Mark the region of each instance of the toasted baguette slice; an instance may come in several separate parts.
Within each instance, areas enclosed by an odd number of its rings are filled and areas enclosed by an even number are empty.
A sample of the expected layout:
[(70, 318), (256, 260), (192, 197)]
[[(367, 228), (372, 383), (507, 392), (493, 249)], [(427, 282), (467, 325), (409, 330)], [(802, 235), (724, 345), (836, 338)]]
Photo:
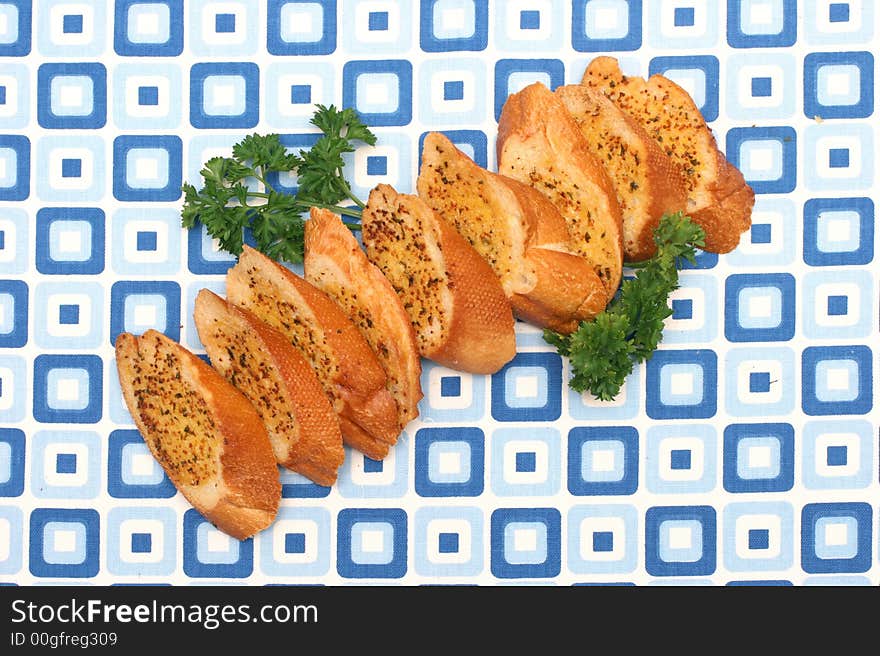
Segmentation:
[(572, 332), (580, 321), (592, 318), (605, 307), (605, 290), (596, 273), (586, 260), (568, 250), (569, 236), (565, 220), (549, 200), (533, 188), (480, 167), (441, 133), (433, 132), (426, 135), (417, 186), (420, 197), (469, 241), (495, 272), (518, 317), (535, 325), (565, 333)]
[(307, 360), (285, 337), (246, 309), (237, 307), (207, 289), (202, 289), (196, 297), (194, 319), (199, 336), (214, 367), (252, 402), (265, 426), (278, 463), (310, 479), (319, 485), (330, 486), (336, 481), (338, 470), (344, 459), (343, 443), (338, 420), (324, 390)]
[(705, 249), (711, 252), (724, 253), (733, 250), (738, 244), (742, 233), (750, 227), (755, 194), (739, 172), (718, 148), (716, 140), (700, 111), (687, 91), (664, 76), (655, 74), (648, 79), (623, 74), (616, 59), (602, 55), (591, 61), (582, 78), (582, 84), (599, 90), (638, 121), (671, 159), (684, 171), (688, 194), (687, 214), (704, 229), (706, 236)]
[(622, 215), (625, 261), (636, 262), (650, 258), (657, 251), (653, 233), (664, 214), (685, 211), (687, 206), (687, 190), (683, 172), (678, 164), (674, 162), (633, 118), (619, 108), (600, 92), (585, 85), (566, 85), (556, 89), (555, 93), (576, 120), (586, 138), (585, 142), (595, 157), (603, 163), (610, 176), (615, 188)]
[(592, 154), (579, 127), (559, 98), (541, 83), (534, 83), (507, 98), (499, 120), (497, 151), (499, 173), (516, 179), (539, 190), (556, 206), (568, 223), (571, 249), (589, 261), (605, 287), (607, 302), (616, 292), (621, 281), (623, 260), (622, 217), (614, 188), (603, 165)]
[(359, 331), (334, 301), (303, 278), (252, 248), (246, 246), (237, 264), (228, 271), (226, 281), (226, 294), (229, 301), (250, 311), (283, 334), (308, 360), (325, 390), (338, 417), (345, 443), (376, 460), (384, 458), (399, 435), (397, 407), (386, 387), (386, 376), (377, 358)]
[(339, 216), (327, 210), (313, 208), (305, 227), (305, 247), (304, 270), (306, 279), (335, 300), (352, 320), (377, 356), (387, 376), (387, 387), (397, 404), (399, 425), (401, 429), (418, 416), (418, 404), (423, 395), (421, 387), (421, 362), (413, 328), (408, 315), (394, 289), (379, 269), (371, 263), (349, 228), (345, 226)]
[(139, 337), (126, 333), (119, 334), (115, 344), (117, 370), (124, 399), (131, 415), (149, 449), (180, 493), (207, 519), (223, 532), (240, 540), (250, 537), (274, 522), (280, 502), (281, 488), (278, 468), (266, 430), (255, 409), (248, 399), (216, 371), (181, 345), (153, 329)]
[(496, 275), (469, 243), (417, 196), (397, 193), (392, 187), (382, 184), (372, 190), (362, 218), (362, 235), (368, 257), (384, 274), (400, 297), (413, 325), (420, 354), (426, 358), (460, 371), (483, 374), (495, 373), (516, 355), (513, 312)]

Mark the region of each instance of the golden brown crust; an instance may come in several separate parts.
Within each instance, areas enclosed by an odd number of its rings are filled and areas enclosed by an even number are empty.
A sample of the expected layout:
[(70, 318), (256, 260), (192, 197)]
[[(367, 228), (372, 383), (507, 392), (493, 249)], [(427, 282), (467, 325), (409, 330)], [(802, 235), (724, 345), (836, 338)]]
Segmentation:
[(668, 156), (633, 117), (624, 112), (599, 91), (585, 85), (567, 85), (557, 88), (554, 92), (562, 101), (584, 133), (586, 143), (596, 158), (604, 162), (615, 188), (623, 219), (624, 257), (628, 262), (637, 262), (650, 258), (656, 251), (654, 232), (664, 214), (670, 214), (687, 210), (687, 191), (682, 168)]
[[(422, 165), (417, 183), (420, 198), (462, 235), (481, 254), (498, 276), (517, 316), (537, 326), (569, 331), (581, 321), (589, 319), (604, 308), (604, 289), (593, 268), (583, 259), (568, 250), (569, 233), (565, 220), (553, 204), (540, 193), (527, 185), (481, 168), (440, 132), (428, 133), (424, 141)], [(603, 294), (595, 294), (597, 285)]]
[[(267, 433), (253, 405), (219, 373), (178, 343), (152, 329), (139, 337), (126, 333), (120, 334), (115, 343), (117, 368), (120, 384), (127, 407), (145, 442), (176, 487), (191, 504), (220, 530), (240, 540), (248, 538), (273, 522), (280, 503), (281, 488), (278, 469)], [(191, 433), (183, 416), (161, 417), (169, 408), (162, 394), (174, 394), (169, 388), (155, 386), (159, 376), (175, 381), (184, 400), (177, 400), (194, 414), (204, 413), (206, 430)], [(194, 478), (187, 474), (187, 461), (198, 454), (211, 454), (212, 462), (195, 464), (212, 475)]]
[[(408, 294), (429, 304), (422, 311), (405, 301), (404, 306), (410, 316), (422, 356), (455, 369), (475, 373), (494, 373), (515, 356), (516, 351), (513, 313), (497, 276), (471, 245), (417, 196), (398, 194), (391, 186), (382, 184), (373, 189), (362, 218), (364, 242), (369, 259), (381, 269), (402, 299)], [(418, 277), (395, 267), (404, 254), (420, 257), (425, 266), (438, 275)], [(416, 222), (423, 227), (417, 234), (410, 224)]]
[[(399, 434), (396, 403), (386, 389), (386, 376), (377, 358), (359, 331), (333, 300), (310, 283), (287, 268), (246, 245), (237, 264), (228, 271), (226, 282), (227, 298), (236, 305), (249, 309), (258, 317), (286, 336), (311, 364), (329, 397), (335, 411), (339, 417), (345, 443), (374, 459), (383, 459)], [(346, 431), (346, 425), (358, 425), (361, 431)]]
[(619, 107), (632, 116), (661, 147), (666, 154), (679, 164), (684, 172), (688, 193), (687, 214), (703, 227), (706, 233), (705, 251), (727, 253), (738, 245), (742, 233), (750, 227), (755, 194), (739, 171), (728, 162), (700, 111), (689, 94), (673, 81), (657, 73), (648, 79), (623, 74), (616, 59), (602, 55), (591, 61), (582, 78), (582, 84), (598, 89)]
[(616, 293), (621, 280), (623, 256), (622, 217), (613, 185), (603, 165), (594, 157), (585, 143), (582, 132), (560, 100), (542, 83), (533, 83), (507, 99), (500, 115), (496, 148), (500, 173), (530, 185), (542, 193), (552, 202), (567, 221), (570, 234), (569, 248), (590, 262), (605, 287), (607, 301)]
[(387, 387), (397, 403), (400, 429), (418, 416), (418, 404), (423, 396), (421, 385), (421, 362), (412, 325), (396, 292), (380, 270), (369, 261), (349, 228), (344, 226), (339, 216), (327, 210), (313, 208), (305, 227), (305, 252), (304, 267), (306, 279), (331, 297), (335, 299), (352, 320), (378, 357), (387, 377)]
[(337, 471), (345, 458), (339, 423), (326, 394), (309, 363), (281, 334), (246, 309), (237, 307), (204, 288), (198, 294), (195, 303), (194, 318), (198, 333), (214, 367), (247, 396), (260, 414), (269, 434), (277, 462), (321, 485), (330, 486), (336, 481)]

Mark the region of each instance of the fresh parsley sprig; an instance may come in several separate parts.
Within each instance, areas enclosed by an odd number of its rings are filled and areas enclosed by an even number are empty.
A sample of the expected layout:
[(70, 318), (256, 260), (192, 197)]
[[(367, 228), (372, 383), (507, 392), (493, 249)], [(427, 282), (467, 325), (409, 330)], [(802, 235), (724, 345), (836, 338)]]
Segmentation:
[(647, 261), (631, 265), (636, 271), (635, 277), (626, 279), (615, 297), (604, 311), (590, 321), (581, 322), (577, 330), (567, 336), (545, 329), (544, 339), (570, 360), (572, 376), (568, 384), (578, 392), (588, 391), (600, 400), (609, 401), (615, 398), (636, 363), (649, 359), (661, 341), (665, 320), (673, 313), (668, 304), (668, 297), (678, 286), (678, 269), (683, 260), (694, 264), (697, 249), (704, 247), (705, 233), (701, 227), (680, 212), (662, 218), (653, 236), (657, 247), (655, 255)]
[[(356, 141), (375, 146), (376, 138), (352, 108), (340, 109), (319, 104), (310, 122), (321, 131), (321, 136), (311, 148), (295, 154), (288, 151), (277, 134), (250, 134), (233, 146), (232, 157), (215, 157), (208, 160), (200, 171), (204, 183), (200, 189), (189, 183), (183, 184), (184, 202), (181, 212), (182, 226), (191, 230), (199, 223), (204, 224), (209, 235), (217, 240), (221, 249), (235, 255), (242, 253), (244, 228), (251, 228), (257, 249), (274, 259), (297, 263), (303, 261), (304, 215), (312, 207), (327, 208), (345, 217), (359, 218), (364, 205), (354, 194), (344, 175), (344, 154), (354, 152)], [(270, 183), (271, 175), (296, 172), (298, 189), (295, 196), (278, 190)], [(348, 222), (350, 229), (359, 230), (359, 223)], [(355, 207), (341, 205), (349, 200)]]

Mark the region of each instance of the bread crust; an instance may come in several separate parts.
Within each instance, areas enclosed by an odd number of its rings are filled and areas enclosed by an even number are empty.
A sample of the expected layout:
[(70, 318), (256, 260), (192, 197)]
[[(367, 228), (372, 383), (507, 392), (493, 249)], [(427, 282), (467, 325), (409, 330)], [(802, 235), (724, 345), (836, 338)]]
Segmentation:
[(688, 188), (688, 203), (685, 211), (706, 233), (705, 250), (717, 253), (730, 252), (738, 245), (743, 232), (750, 228), (755, 193), (746, 182), (741, 172), (730, 164), (718, 147), (714, 135), (688, 92), (664, 75), (654, 74), (648, 79), (623, 74), (615, 57), (601, 56), (592, 60), (585, 71), (581, 83), (598, 89), (639, 123), (670, 157), (681, 164)]
[[(417, 196), (397, 193), (390, 185), (380, 184), (372, 191), (362, 218), (364, 243), (370, 260), (386, 273), (377, 255), (383, 213), (396, 216), (402, 213), (420, 217), (422, 224), (436, 242), (443, 259), (438, 265), (445, 271), (450, 307), (444, 308), (449, 319), (441, 339), (429, 348), (420, 345), (420, 352), (423, 357), (460, 371), (482, 374), (493, 374), (516, 355), (516, 345), (513, 312), (499, 280), (491, 268), (465, 239)], [(420, 330), (417, 319), (410, 314), (416, 333)], [(391, 284), (395, 284), (394, 278), (389, 277)]]
[[(287, 337), (312, 365), (340, 420), (344, 442), (373, 459), (382, 460), (399, 435), (396, 404), (386, 388), (386, 376), (376, 356), (356, 327), (333, 300), (302, 277), (250, 247), (245, 246), (237, 264), (227, 272), (226, 285), (227, 298), (236, 305), (246, 308)], [(298, 324), (305, 324), (322, 336), (326, 351), (322, 352), (313, 344), (298, 344), (294, 326)], [(277, 307), (278, 302), (285, 302), (290, 314), (281, 316)], [(268, 311), (260, 297), (270, 297)], [(333, 364), (328, 369), (321, 364), (328, 361)]]
[[(280, 377), (282, 383), (271, 398), (252, 398), (244, 385), (238, 386), (260, 413), (291, 413), (294, 424), (281, 424), (283, 431), (277, 432), (267, 425), (277, 463), (323, 486), (330, 486), (337, 480), (337, 471), (344, 461), (343, 443), (338, 420), (324, 390), (307, 360), (284, 336), (247, 310), (236, 306), (207, 289), (202, 289), (196, 297), (194, 318), (198, 333), (215, 368), (236, 386), (236, 364), (243, 361), (250, 366), (270, 368)], [(259, 343), (257, 352), (249, 352), (243, 342), (214, 335), (214, 327), (218, 322), (222, 325), (232, 325), (240, 331), (249, 333)]]
[[(596, 158), (607, 162), (609, 171), (613, 171), (619, 164), (618, 173), (610, 176), (615, 188), (622, 213), (625, 261), (638, 262), (652, 257), (656, 251), (654, 232), (664, 214), (672, 214), (687, 209), (687, 191), (682, 168), (669, 157), (632, 116), (624, 112), (599, 91), (584, 84), (560, 86), (554, 92), (561, 100), (583, 131), (586, 142)], [(635, 176), (626, 168), (634, 169)]]
[[(566, 222), (554, 205), (539, 192), (524, 184), (480, 167), (440, 132), (431, 132), (424, 139), (422, 164), (417, 183), (419, 196), (478, 250), (499, 277), (516, 316), (539, 327), (570, 333), (580, 321), (590, 319), (604, 308), (604, 288), (593, 268), (582, 258), (570, 252), (567, 245), (569, 238)], [(491, 239), (484, 240), (486, 230), (492, 230)], [(507, 245), (503, 250), (497, 247), (498, 240)]]
[(568, 222), (571, 249), (589, 261), (605, 287), (606, 301), (610, 301), (620, 285), (623, 259), (622, 217), (614, 188), (605, 168), (591, 153), (577, 124), (559, 99), (544, 85), (536, 82), (509, 97), (500, 114), (496, 147), (499, 173), (514, 178), (535, 188), (551, 200)]
[(400, 299), (386, 277), (367, 257), (349, 228), (345, 227), (339, 216), (327, 210), (312, 208), (309, 219), (305, 225), (305, 247), (304, 270), (307, 280), (336, 300), (356, 325), (379, 358), (387, 377), (387, 387), (397, 403), (399, 424), (401, 429), (419, 415), (418, 405), (423, 396), (421, 385), (421, 363), (413, 327)]
[[(146, 444), (175, 486), (193, 507), (220, 530), (237, 539), (244, 540), (270, 525), (275, 519), (280, 502), (281, 489), (279, 473), (268, 436), (260, 418), (250, 401), (215, 370), (182, 346), (155, 330), (149, 330), (140, 337), (122, 332), (115, 341), (117, 369), (121, 388), (128, 409)], [(179, 439), (185, 444), (200, 439), (209, 441), (212, 454), (216, 455), (216, 463), (203, 463), (213, 468), (214, 476), (203, 480), (189, 481), (169, 459), (171, 445), (159, 444), (162, 436), (150, 414), (151, 399), (163, 391), (143, 388), (148, 384), (141, 372), (145, 361), (155, 362), (160, 355), (166, 362), (175, 362), (176, 371), (168, 372), (173, 376), (177, 374), (190, 391), (203, 401), (213, 421), (214, 434), (189, 436), (184, 430), (170, 436), (169, 440)]]

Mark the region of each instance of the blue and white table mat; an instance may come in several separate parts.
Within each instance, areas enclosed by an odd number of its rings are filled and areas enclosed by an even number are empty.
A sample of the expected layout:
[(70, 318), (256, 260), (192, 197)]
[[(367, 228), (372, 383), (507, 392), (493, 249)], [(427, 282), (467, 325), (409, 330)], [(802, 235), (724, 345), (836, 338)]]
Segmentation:
[[(647, 0), (267, 0), (0, 0), (0, 582), (18, 585), (368, 583), (581, 584), (880, 584), (878, 449), (878, 277), (875, 259), (877, 3), (872, 0)], [(272, 528), (241, 544), (214, 530), (177, 495), (136, 432), (120, 396), (111, 344), (118, 333), (156, 328), (203, 354), (191, 318), (195, 294), (204, 286), (220, 292), (230, 260), (203, 232), (180, 229), (181, 182), (198, 182), (200, 165), (250, 132), (279, 132), (291, 148), (306, 147), (315, 139), (308, 122), (316, 103), (354, 106), (378, 134), (378, 146), (361, 148), (349, 159), (347, 173), (362, 198), (379, 181), (412, 192), (423, 135), (441, 129), (483, 166), (494, 167), (496, 120), (508, 94), (537, 79), (552, 87), (578, 81), (588, 62), (599, 53), (616, 56), (629, 74), (664, 73), (692, 92), (726, 153), (758, 193), (752, 228), (729, 256), (704, 255), (683, 275), (660, 352), (634, 373), (617, 401), (601, 404), (567, 389), (567, 364), (528, 325), (518, 325), (518, 357), (495, 376), (470, 376), (425, 363), (422, 412), (384, 463), (349, 452), (337, 486), (324, 489), (285, 472), (282, 509)]]

